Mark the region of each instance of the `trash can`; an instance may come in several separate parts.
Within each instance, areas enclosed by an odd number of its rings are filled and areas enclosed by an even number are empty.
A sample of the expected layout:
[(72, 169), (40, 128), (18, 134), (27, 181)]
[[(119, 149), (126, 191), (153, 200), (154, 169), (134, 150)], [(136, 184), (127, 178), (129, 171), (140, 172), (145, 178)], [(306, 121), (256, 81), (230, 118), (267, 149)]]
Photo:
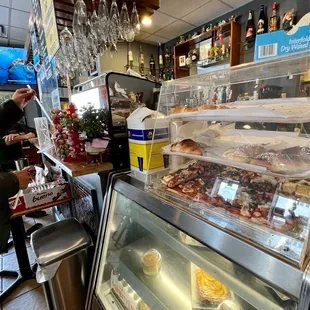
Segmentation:
[(81, 224), (75, 218), (70, 218), (44, 227), (35, 232), (31, 236), (31, 245), (36, 257), (36, 261), (38, 265), (36, 276), (38, 283), (44, 283), (44, 290), (48, 305), (49, 310), (84, 310), (85, 306), (89, 274), (87, 255), (87, 249), (91, 244), (91, 239)]

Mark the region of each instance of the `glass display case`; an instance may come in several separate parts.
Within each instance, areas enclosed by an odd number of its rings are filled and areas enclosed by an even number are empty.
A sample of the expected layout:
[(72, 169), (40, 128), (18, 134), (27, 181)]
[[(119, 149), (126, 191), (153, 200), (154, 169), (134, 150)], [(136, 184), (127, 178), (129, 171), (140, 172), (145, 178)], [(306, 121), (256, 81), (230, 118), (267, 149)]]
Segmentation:
[[(233, 234), (248, 244), (253, 244), (281, 260), (288, 262), (304, 271), (309, 260), (310, 174), (310, 99), (301, 90), (301, 81), (310, 68), (310, 51), (263, 62), (251, 63), (168, 82), (162, 85), (158, 107), (158, 111), (170, 120), (169, 132), (170, 144), (161, 148), (167, 168), (148, 176), (146, 190), (167, 203), (192, 212), (202, 220), (212, 224), (223, 231)], [(158, 121), (153, 133), (161, 129)]]
[[(133, 309), (137, 310), (156, 309), (184, 310), (191, 309), (245, 310), (294, 309), (303, 310), (309, 308), (308, 268), (305, 272), (268, 254), (261, 249), (246, 243), (199, 218), (195, 213), (166, 203), (146, 192), (143, 183), (124, 174), (115, 178), (106, 197), (105, 211), (101, 220), (100, 234), (96, 249), (96, 260), (94, 264), (86, 309), (98, 310), (103, 309)], [(233, 196), (235, 189), (233, 185), (228, 195)]]

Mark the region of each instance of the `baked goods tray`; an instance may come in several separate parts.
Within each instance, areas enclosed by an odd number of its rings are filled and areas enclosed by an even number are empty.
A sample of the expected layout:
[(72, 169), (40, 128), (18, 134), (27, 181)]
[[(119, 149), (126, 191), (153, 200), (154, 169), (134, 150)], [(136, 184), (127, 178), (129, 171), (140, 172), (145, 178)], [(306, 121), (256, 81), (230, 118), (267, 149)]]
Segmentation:
[(308, 138), (303, 138), (284, 136), (279, 136), (275, 138), (269, 139), (265, 137), (259, 139), (259, 137), (252, 137), (248, 136), (244, 138), (239, 136), (240, 140), (235, 136), (222, 136), (221, 138), (217, 139), (212, 147), (203, 147), (203, 155), (198, 155), (180, 152), (171, 152), (171, 144), (162, 148), (162, 153), (168, 155), (186, 157), (191, 159), (205, 161), (238, 168), (279, 178), (298, 179), (310, 178), (310, 169), (303, 171), (292, 171), (288, 168), (284, 173), (278, 173), (270, 171), (265, 167), (242, 162), (235, 161), (223, 158), (221, 157), (228, 149), (246, 145), (257, 145), (257, 141), (264, 141), (266, 142), (261, 144), (266, 148), (266, 152), (272, 149), (283, 149), (287, 147), (300, 146), (309, 146), (310, 142)]
[[(224, 209), (215, 207), (209, 203), (196, 201), (181, 196), (168, 190), (159, 180), (149, 183), (148, 190), (154, 195), (160, 199), (165, 201), (169, 204), (175, 205), (192, 213), (208, 222), (213, 224), (222, 229), (250, 243), (260, 247), (281, 259), (298, 266), (303, 254), (304, 241), (298, 239), (294, 232), (289, 232), (283, 233), (272, 229), (265, 225), (260, 225), (246, 219), (225, 211)], [(287, 247), (291, 250), (286, 251)]]
[[(194, 120), (224, 121), (241, 122), (263, 122), (303, 123), (310, 122), (310, 98), (294, 98), (288, 103), (288, 99), (276, 99), (260, 102), (260, 100), (251, 102), (238, 102), (231, 104), (225, 109), (216, 109), (202, 110), (194, 112), (177, 113), (168, 115), (167, 118), (174, 119), (182, 119), (187, 121)], [(273, 103), (269, 102), (273, 101)]]

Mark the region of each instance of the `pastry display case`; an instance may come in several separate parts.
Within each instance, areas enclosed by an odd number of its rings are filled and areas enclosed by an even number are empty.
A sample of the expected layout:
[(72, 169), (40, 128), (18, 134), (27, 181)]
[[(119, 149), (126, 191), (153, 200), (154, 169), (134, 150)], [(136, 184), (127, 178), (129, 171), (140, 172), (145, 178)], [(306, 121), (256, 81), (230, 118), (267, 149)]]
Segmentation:
[(124, 310), (131, 309), (138, 310), (157, 309), (183, 310), (200, 309), (231, 310), (268, 310), (272, 309), (303, 310), (309, 308), (309, 279), (308, 268), (304, 272), (290, 264), (278, 259), (252, 244), (245, 243), (235, 236), (217, 228), (198, 216), (194, 210), (181, 208), (166, 203), (147, 192), (143, 183), (124, 173), (113, 179), (105, 201), (104, 213), (101, 218), (100, 233), (96, 248), (95, 260), (92, 271), (92, 279), (87, 297), (86, 309), (99, 310)]
[[(310, 51), (269, 61), (245, 64), (222, 70), (167, 82), (162, 85), (158, 107), (158, 111), (170, 120), (169, 132), (170, 144), (162, 148), (162, 153), (165, 159), (166, 168), (159, 172), (149, 175), (145, 189), (166, 203), (192, 212), (203, 221), (235, 236), (244, 242), (255, 246), (280, 260), (285, 261), (301, 270), (305, 270), (308, 262), (309, 243), (310, 189), (310, 97), (301, 97), (299, 92), (302, 75), (309, 70), (310, 62)], [(154, 130), (154, 137), (160, 128), (159, 121)]]

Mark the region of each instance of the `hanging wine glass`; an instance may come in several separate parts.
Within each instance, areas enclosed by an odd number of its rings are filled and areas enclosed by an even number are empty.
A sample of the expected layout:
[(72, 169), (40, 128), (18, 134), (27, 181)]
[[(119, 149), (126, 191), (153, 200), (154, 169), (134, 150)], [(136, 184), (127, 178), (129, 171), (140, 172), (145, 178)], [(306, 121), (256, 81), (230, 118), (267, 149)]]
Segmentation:
[(87, 9), (85, 4), (83, 0), (77, 0), (75, 4), (75, 8), (77, 9), (78, 15), (78, 23), (81, 25), (85, 25), (87, 20)]
[(120, 25), (119, 14), (117, 5), (116, 0), (112, 0), (112, 2), (110, 10), (110, 24), (109, 35), (110, 43), (116, 45), (119, 38), (120, 30)]
[(100, 38), (99, 36), (100, 41), (101, 49), (102, 47), (102, 43), (106, 44), (108, 40), (108, 36), (110, 19), (107, 5), (105, 0), (99, 0), (98, 11), (98, 15), (100, 26)]
[(140, 22), (138, 12), (136, 6), (136, 2), (133, 2), (133, 7), (131, 17), (131, 24), (133, 28), (134, 32), (134, 33), (136, 36), (140, 34), (141, 25)]
[(67, 55), (68, 58), (72, 58), (74, 56), (73, 45), (73, 36), (72, 34), (67, 27), (66, 25), (65, 27), (60, 33), (60, 38), (61, 48), (63, 55)]
[(127, 38), (131, 29), (130, 30), (131, 26), (128, 11), (126, 3), (127, 2), (123, 2), (123, 3), (120, 16), (120, 27), (123, 38), (127, 41)]

